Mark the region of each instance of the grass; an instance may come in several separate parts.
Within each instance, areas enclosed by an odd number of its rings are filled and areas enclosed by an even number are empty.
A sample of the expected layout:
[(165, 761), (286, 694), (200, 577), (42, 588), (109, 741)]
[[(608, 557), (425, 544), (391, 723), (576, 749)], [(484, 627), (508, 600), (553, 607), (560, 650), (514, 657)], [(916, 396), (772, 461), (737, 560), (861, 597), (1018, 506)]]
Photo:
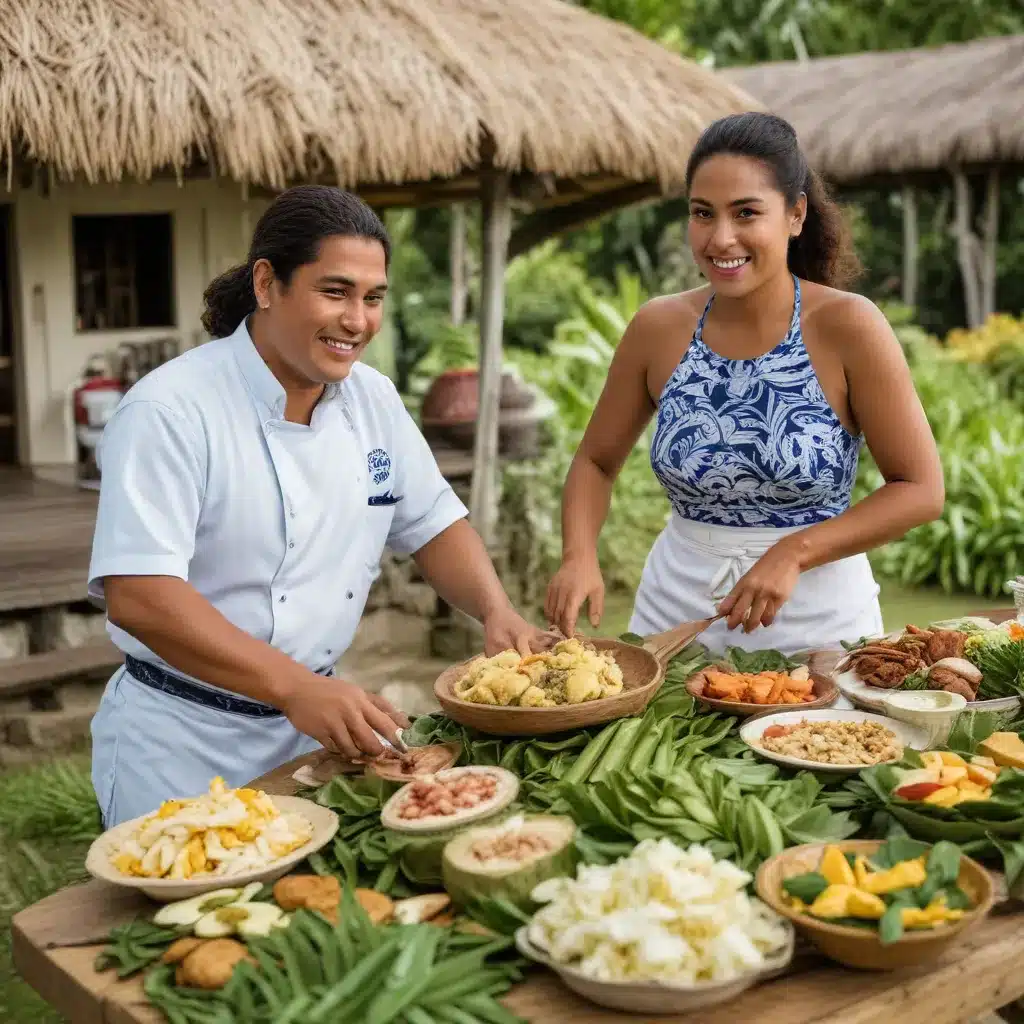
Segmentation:
[[(62, 1024), (63, 1019), (15, 975), (10, 951), (10, 920), (18, 910), (83, 877), (83, 863), (89, 840), (99, 830), (99, 817), (88, 774), (88, 754), (78, 754), (68, 758), (0, 774), (0, 1024)], [(970, 612), (1009, 606), (1010, 600), (992, 601), (961, 595), (949, 595), (937, 590), (910, 590), (883, 582), (881, 599), (885, 624), (893, 629), (911, 622), (921, 624)], [(611, 594), (607, 600), (605, 618), (599, 630), (604, 635), (618, 635), (626, 630), (632, 606), (632, 594)]]

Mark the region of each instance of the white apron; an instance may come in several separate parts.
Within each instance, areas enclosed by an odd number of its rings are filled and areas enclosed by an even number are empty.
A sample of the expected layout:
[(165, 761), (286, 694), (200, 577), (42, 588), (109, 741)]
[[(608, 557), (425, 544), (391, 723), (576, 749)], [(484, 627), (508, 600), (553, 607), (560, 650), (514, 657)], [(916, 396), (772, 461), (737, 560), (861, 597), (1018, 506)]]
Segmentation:
[[(724, 527), (693, 522), (673, 514), (647, 558), (629, 627), (630, 631), (644, 636), (661, 632), (687, 621), (698, 620), (716, 614), (718, 603), (730, 592), (738, 580), (780, 539), (802, 528), (785, 529)], [(776, 649), (789, 656), (810, 650), (839, 647), (842, 640), (851, 641), (883, 631), (878, 591), (866, 554), (859, 554), (803, 572), (788, 601), (781, 607), (771, 627), (760, 627), (748, 634), (740, 628), (730, 632), (724, 619), (715, 622), (698, 640), (718, 655), (731, 645), (746, 650)]]

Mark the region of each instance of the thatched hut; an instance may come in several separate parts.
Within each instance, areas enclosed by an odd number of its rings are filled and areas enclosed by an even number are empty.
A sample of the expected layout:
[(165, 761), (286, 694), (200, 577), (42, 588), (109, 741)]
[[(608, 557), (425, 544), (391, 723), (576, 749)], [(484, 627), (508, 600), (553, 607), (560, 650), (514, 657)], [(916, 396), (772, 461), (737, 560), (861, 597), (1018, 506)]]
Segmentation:
[[(958, 238), (969, 320), (978, 324), (994, 308), (995, 254), (999, 217), (999, 167), (1024, 167), (1024, 35), (1011, 35), (928, 49), (868, 53), (729, 69), (727, 76), (769, 108), (792, 121), (812, 162), (825, 176), (842, 185), (862, 185), (887, 181), (903, 185), (905, 226), (904, 297), (912, 306), (916, 295), (916, 188), (952, 173), (956, 199), (955, 232)], [(987, 182), (980, 240), (976, 235), (970, 201), (969, 175), (985, 174)]]
[[(27, 464), (67, 462), (66, 391), (91, 353), (122, 341), (171, 336), (184, 348), (198, 342), (202, 287), (213, 274), (242, 257), (250, 225), (274, 190), (299, 180), (331, 181), (357, 190), (378, 208), (481, 199), (486, 219), (482, 362), (484, 398), (497, 387), (504, 259), (556, 231), (678, 185), (695, 135), (714, 117), (753, 105), (751, 99), (720, 77), (672, 54), (626, 27), (557, 0), (132, 0), (36, 0), (0, 6), (0, 164), (8, 182), (9, 205), (0, 207), (0, 227), (15, 259), (5, 269), (10, 300), (0, 336), (15, 337), (11, 414), (25, 424), (15, 453)], [(484, 422), (478, 465), (492, 463), (495, 426)], [(511, 223), (515, 209), (536, 212)]]

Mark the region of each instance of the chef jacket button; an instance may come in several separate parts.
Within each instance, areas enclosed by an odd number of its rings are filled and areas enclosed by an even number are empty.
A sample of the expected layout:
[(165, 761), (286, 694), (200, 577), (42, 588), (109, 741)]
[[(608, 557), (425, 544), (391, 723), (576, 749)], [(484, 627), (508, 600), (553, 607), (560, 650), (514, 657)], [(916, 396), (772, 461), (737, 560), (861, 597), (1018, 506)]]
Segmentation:
[(332, 650), (327, 648), (326, 653), (328, 656), (332, 655)]
[(293, 549), (295, 546), (295, 542), (293, 541), (289, 541), (288, 545), (289, 549)]
[(346, 594), (347, 599), (351, 600), (352, 598), (353, 600), (354, 595), (352, 591), (348, 591)]
[(286, 600), (286, 595), (282, 594), (279, 598), (279, 603), (284, 603)]

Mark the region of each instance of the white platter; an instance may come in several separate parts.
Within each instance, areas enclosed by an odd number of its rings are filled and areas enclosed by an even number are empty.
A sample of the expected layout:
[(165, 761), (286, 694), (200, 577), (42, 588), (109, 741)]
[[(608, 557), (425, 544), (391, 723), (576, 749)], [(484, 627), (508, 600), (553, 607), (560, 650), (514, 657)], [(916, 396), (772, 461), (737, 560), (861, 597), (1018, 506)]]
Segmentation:
[(571, 966), (555, 962), (529, 941), (527, 925), (518, 929), (515, 935), (516, 946), (522, 954), (554, 971), (568, 988), (597, 1005), (632, 1013), (655, 1014), (677, 1014), (693, 1012), (729, 1001), (754, 985), (784, 972), (792, 960), (794, 949), (794, 934), (791, 923), (787, 921), (787, 944), (759, 968), (728, 981), (673, 985), (661, 982), (604, 982), (592, 978)]
[(339, 826), (339, 819), (334, 811), (306, 799), (289, 796), (269, 796), (273, 803), (284, 814), (300, 814), (313, 826), (312, 838), (303, 846), (263, 867), (231, 874), (203, 875), (187, 879), (146, 878), (121, 874), (110, 862), (111, 855), (150, 815), (145, 815), (123, 823), (105, 832), (94, 841), (88, 852), (85, 865), (89, 875), (122, 887), (138, 889), (157, 902), (174, 902), (222, 888), (241, 888), (252, 882), (273, 882), (331, 841)]
[(764, 730), (773, 725), (792, 725), (802, 721), (815, 722), (837, 721), (854, 722), (873, 722), (884, 726), (894, 733), (903, 747), (924, 750), (928, 745), (928, 735), (924, 730), (910, 724), (882, 715), (856, 710), (842, 710), (832, 708), (808, 711), (794, 711), (771, 713), (748, 719), (739, 730), (740, 738), (750, 746), (759, 757), (791, 767), (815, 771), (848, 774), (855, 773), (868, 766), (828, 764), (780, 754), (764, 749), (758, 742)]
[[(883, 713), (885, 696), (892, 691), (870, 685), (861, 680), (854, 671), (848, 668), (848, 654), (837, 663), (832, 675), (844, 697), (857, 707)], [(967, 701), (966, 710), (993, 711), (1015, 710), (1022, 702), (1020, 697), (1008, 697), (977, 701)], [(882, 638), (895, 639), (902, 635), (902, 630)]]

